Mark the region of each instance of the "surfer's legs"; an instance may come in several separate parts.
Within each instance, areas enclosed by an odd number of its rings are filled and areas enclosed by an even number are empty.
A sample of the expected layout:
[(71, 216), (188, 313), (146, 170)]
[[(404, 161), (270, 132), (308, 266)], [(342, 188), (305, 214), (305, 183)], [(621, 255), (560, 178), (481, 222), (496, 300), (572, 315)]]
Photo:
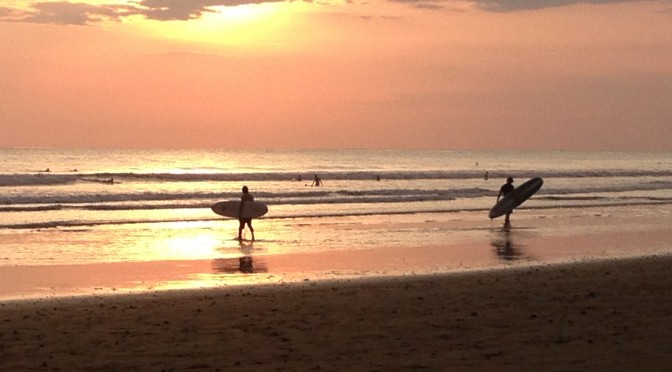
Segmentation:
[(239, 219), (238, 239), (238, 240), (242, 240), (242, 233), (244, 229), (245, 225), (247, 221), (248, 220), (243, 219)]
[(510, 227), (510, 213), (509, 213), (505, 215), (504, 226), (505, 227)]
[(250, 219), (239, 219), (238, 240), (242, 240), (242, 233), (246, 224), (249, 228), (251, 233), (252, 239), (252, 240), (256, 240), (254, 238), (254, 230), (252, 226), (252, 220)]

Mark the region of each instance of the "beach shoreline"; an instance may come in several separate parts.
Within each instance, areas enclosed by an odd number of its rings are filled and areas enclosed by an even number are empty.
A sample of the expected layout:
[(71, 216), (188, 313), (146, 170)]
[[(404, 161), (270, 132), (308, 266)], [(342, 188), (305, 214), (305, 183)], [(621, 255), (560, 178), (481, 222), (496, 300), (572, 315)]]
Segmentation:
[[(216, 252), (222, 256), (198, 260), (101, 263), (81, 265), (7, 266), (0, 268), (3, 298), (0, 304), (0, 370), (130, 370), (275, 371), (322, 370), (375, 371), (399, 370), (516, 371), (601, 371), (666, 370), (672, 367), (672, 291), (672, 267), (670, 217), (667, 209), (649, 208), (630, 213), (621, 209), (587, 209), (578, 213), (517, 211), (512, 230), (502, 229), (497, 222), (486, 224), (476, 215), (453, 216), (445, 220), (419, 215), (410, 221), (367, 220), (361, 224), (339, 219), (319, 222), (333, 224), (333, 229), (365, 236), (380, 231), (397, 231), (406, 238), (400, 246), (376, 244), (312, 252), (306, 249), (280, 254), (266, 246), (242, 245)], [(414, 243), (412, 237), (434, 233), (444, 244)], [(9, 290), (18, 290), (25, 283), (27, 296), (7, 296)]]
[(73, 297), (7, 302), (0, 305), (2, 369), (141, 370), (349, 370), (358, 371), (385, 370), (588, 370), (595, 371), (664, 370), (672, 366), (672, 343), (668, 337), (672, 328), (672, 256), (665, 255), (442, 274), (351, 279), (169, 291), (138, 294)]
[[(337, 219), (321, 220), (321, 229), (330, 228), (332, 236), (342, 235), (371, 236), (359, 246), (324, 248), (311, 245), (326, 244), (319, 241), (302, 241), (300, 249), (285, 251), (283, 239), (264, 240), (264, 225), (258, 230), (263, 239), (258, 242), (226, 242), (224, 248), (202, 249), (199, 236), (212, 233), (211, 229), (170, 231), (176, 236), (174, 240), (200, 254), (191, 259), (108, 262), (94, 262), (82, 264), (0, 265), (0, 300), (29, 299), (44, 297), (152, 292), (158, 290), (210, 288), (254, 284), (278, 284), (308, 280), (312, 281), (345, 278), (403, 276), (569, 263), (586, 260), (635, 257), (666, 254), (670, 252), (672, 214), (650, 207), (634, 216), (618, 208), (587, 208), (580, 214), (569, 215), (547, 211), (542, 215), (532, 211), (518, 211), (514, 217), (514, 228), (502, 229), (498, 222), (484, 223), (479, 214), (465, 213), (442, 220), (436, 215), (415, 215), (393, 220), (375, 219)], [(25, 237), (41, 242), (59, 235), (85, 238), (89, 236), (56, 231), (36, 232)], [(83, 249), (97, 249), (70, 239), (52, 242), (54, 250), (68, 250), (70, 244), (82, 244)], [(171, 240), (156, 240), (138, 241), (138, 249), (142, 249), (142, 244), (152, 244), (163, 250), (171, 249)], [(396, 235), (378, 237), (379, 232), (396, 231)], [(19, 249), (22, 244), (18, 237), (14, 245)], [(180, 248), (185, 256), (191, 252)], [(403, 239), (394, 245), (394, 239)]]

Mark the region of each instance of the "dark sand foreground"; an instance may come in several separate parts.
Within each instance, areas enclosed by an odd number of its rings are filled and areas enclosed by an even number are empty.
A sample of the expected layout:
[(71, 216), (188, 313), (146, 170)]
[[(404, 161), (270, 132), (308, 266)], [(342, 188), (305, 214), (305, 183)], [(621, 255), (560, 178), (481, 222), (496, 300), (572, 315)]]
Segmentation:
[(0, 369), (5, 370), (91, 370), (114, 371), (129, 370), (280, 371), (337, 370), (360, 371), (522, 371), (672, 371), (672, 257), (654, 257), (594, 263), (416, 277), (227, 288), (137, 295), (77, 298), (4, 303), (0, 307)]

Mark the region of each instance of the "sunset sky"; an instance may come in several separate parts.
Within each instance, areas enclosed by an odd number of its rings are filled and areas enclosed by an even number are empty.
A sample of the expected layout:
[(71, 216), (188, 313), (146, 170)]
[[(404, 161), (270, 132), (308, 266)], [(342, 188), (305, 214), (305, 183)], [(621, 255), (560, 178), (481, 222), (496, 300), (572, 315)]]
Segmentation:
[(0, 4), (0, 147), (304, 148), (519, 149), (575, 149), (672, 151), (672, 1), (543, 0), (347, 0), (343, 1), (183, 0), (151, 0), (25, 1), (3, 0)]

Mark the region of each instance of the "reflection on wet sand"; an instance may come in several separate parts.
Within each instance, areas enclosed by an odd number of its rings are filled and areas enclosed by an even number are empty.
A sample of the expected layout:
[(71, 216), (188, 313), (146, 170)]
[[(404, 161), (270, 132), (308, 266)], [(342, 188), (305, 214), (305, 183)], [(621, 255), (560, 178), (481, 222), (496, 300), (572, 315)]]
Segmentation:
[(238, 273), (252, 274), (261, 273), (267, 273), (268, 269), (266, 263), (258, 258), (254, 259), (250, 256), (242, 256), (237, 258), (223, 259), (214, 259), (212, 262), (212, 268), (215, 273), (233, 274)]
[(509, 261), (520, 259), (524, 257), (523, 253), (520, 249), (520, 247), (514, 247), (511, 231), (511, 228), (507, 228), (505, 227), (498, 231), (498, 238), (491, 241), (491, 245), (495, 248), (495, 252), (499, 259)]
[(236, 258), (220, 258), (212, 260), (212, 268), (215, 273), (224, 273), (228, 274), (243, 273), (247, 274), (264, 273), (268, 273), (268, 268), (266, 262), (259, 258), (253, 258), (252, 254), (253, 248), (253, 242), (245, 242), (241, 241), (240, 246), (241, 256)]

